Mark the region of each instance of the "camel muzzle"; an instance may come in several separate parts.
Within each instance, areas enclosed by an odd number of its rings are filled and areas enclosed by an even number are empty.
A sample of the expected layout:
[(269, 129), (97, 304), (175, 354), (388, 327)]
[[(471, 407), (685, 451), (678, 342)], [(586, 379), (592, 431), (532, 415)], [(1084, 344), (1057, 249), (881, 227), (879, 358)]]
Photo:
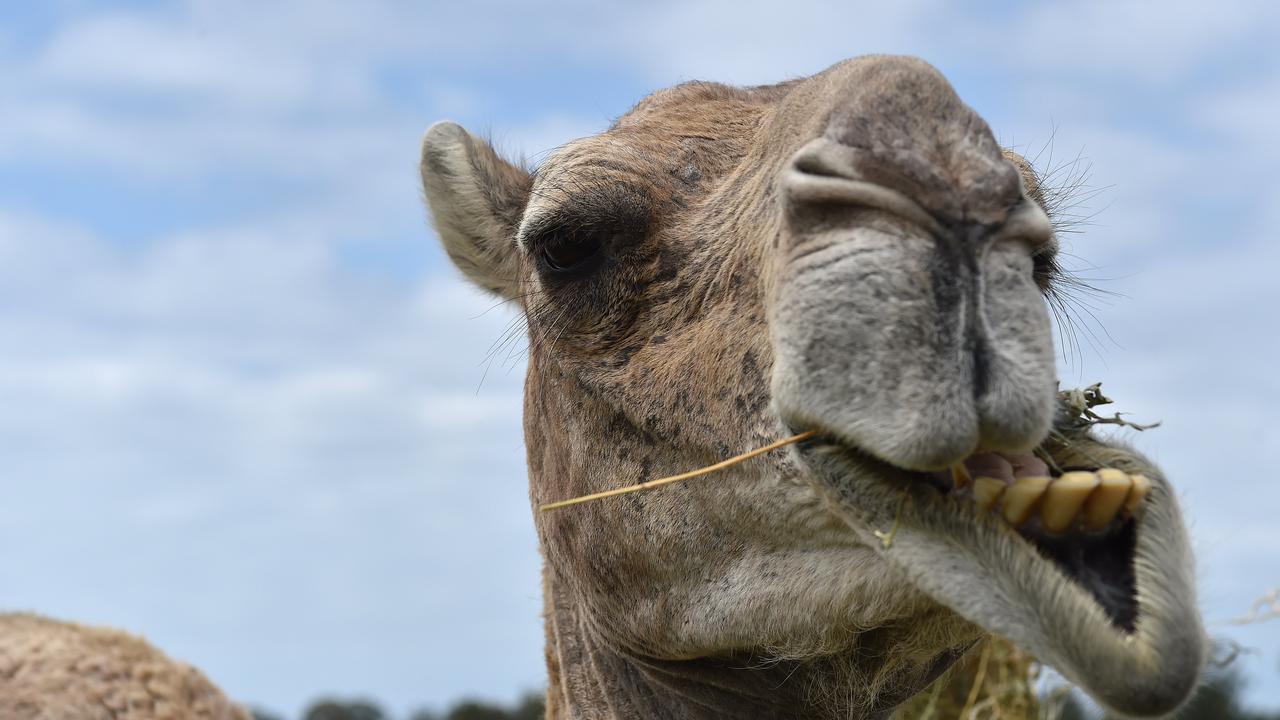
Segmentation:
[[(1034, 278), (1033, 253), (1052, 239), (1051, 227), (1043, 211), (1031, 201), (1008, 203), (998, 212), (974, 203), (985, 222), (948, 219), (898, 188), (864, 178), (865, 152), (821, 137), (802, 148), (780, 178), (786, 217), (783, 269), (769, 308), (777, 360), (773, 381), (774, 399), (784, 414), (806, 427), (817, 427), (886, 462), (915, 471), (948, 468), (977, 451), (1026, 452), (1040, 443), (1052, 423), (1056, 376), (1048, 308)], [(999, 185), (1004, 173), (994, 172), (988, 181)], [(1013, 170), (1000, 155), (995, 156), (1003, 169)]]
[(816, 433), (795, 450), (850, 527), (928, 596), (986, 630), (1012, 639), (1121, 715), (1151, 717), (1175, 710), (1196, 687), (1207, 647), (1195, 600), (1191, 552), (1173, 492), (1156, 467), (1135, 453), (1059, 427), (1055, 362), (1048, 308), (1036, 274), (1036, 257), (1054, 247), (1052, 227), (985, 125), (930, 67), (872, 62), (851, 70), (822, 135), (801, 146), (775, 181), (784, 218), (778, 271), (766, 300), (775, 359), (771, 380), (775, 410), (789, 431)]

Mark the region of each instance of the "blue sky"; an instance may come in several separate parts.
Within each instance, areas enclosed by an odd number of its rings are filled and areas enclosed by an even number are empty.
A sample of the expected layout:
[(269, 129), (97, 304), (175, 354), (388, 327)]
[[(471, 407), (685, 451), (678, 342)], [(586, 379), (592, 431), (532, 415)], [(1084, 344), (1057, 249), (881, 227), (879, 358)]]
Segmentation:
[(1004, 141), (1056, 165), (1082, 154), (1092, 166), (1094, 224), (1066, 244), (1115, 297), (1098, 299), (1097, 345), (1064, 354), (1064, 383), (1099, 380), (1138, 419), (1164, 419), (1164, 428), (1127, 439), (1162, 463), (1182, 492), (1199, 552), (1203, 606), (1213, 631), (1257, 650), (1244, 658), (1255, 702), (1280, 707), (1280, 621), (1241, 629), (1224, 623), (1280, 581), (1280, 492), (1272, 465), (1280, 450), (1279, 352), (1280, 150), (1273, 127), (1280, 112), (1280, 5), (1240, 2), (949, 3), (923, 0), (889, 3), (428, 3), (254, 2), (96, 3), (67, 1), (9, 4), (0, 12), (0, 483), (0, 605), (126, 627), (201, 666), (234, 697), (292, 714), (319, 692), (376, 697), (397, 712), (473, 695), (504, 699), (542, 684), (537, 551), (527, 508), (519, 427), (521, 358), (486, 354), (513, 317), (458, 281), (425, 224), (416, 171), (418, 140), (430, 122), (449, 117), (534, 160), (563, 141), (599, 130), (648, 91), (690, 78), (761, 84), (805, 74), (861, 52), (915, 53), (938, 65)]

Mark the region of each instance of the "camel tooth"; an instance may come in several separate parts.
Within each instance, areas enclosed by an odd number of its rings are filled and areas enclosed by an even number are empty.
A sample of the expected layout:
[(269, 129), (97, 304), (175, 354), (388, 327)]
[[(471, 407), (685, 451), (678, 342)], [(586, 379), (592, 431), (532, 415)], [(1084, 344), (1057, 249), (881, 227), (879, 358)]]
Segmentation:
[(979, 477), (974, 480), (973, 499), (980, 513), (986, 513), (995, 505), (1006, 488), (1006, 484), (1000, 480), (988, 477)]
[(1090, 495), (1099, 485), (1100, 479), (1094, 472), (1065, 472), (1049, 485), (1041, 509), (1041, 520), (1046, 530), (1057, 533), (1067, 530), (1072, 524)]
[(951, 468), (951, 473), (954, 489), (958, 490), (969, 486), (972, 481), (971, 477), (967, 470), (962, 463), (955, 463)]
[(1022, 525), (1031, 515), (1037, 502), (1044, 493), (1052, 479), (1045, 476), (1026, 476), (1016, 480), (1014, 484), (1008, 487), (1004, 494), (1003, 517), (1010, 524), (1016, 527)]
[(1130, 478), (1125, 472), (1112, 468), (1105, 468), (1097, 471), (1100, 486), (1087, 498), (1084, 509), (1084, 524), (1088, 530), (1099, 531), (1108, 526), (1125, 503), (1132, 485)]
[(1139, 474), (1135, 474), (1131, 476), (1132, 486), (1125, 503), (1125, 510), (1128, 515), (1135, 515), (1139, 510), (1142, 503), (1150, 492), (1151, 486), (1150, 480), (1143, 475)]

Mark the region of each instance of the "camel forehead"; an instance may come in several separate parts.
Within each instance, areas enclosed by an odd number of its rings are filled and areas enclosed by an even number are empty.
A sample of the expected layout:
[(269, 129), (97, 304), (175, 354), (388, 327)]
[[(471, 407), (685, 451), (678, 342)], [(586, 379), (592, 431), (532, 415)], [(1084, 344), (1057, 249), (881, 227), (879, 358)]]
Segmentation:
[(726, 116), (736, 113), (757, 114), (760, 107), (774, 104), (801, 80), (793, 80), (771, 85), (740, 87), (711, 82), (698, 81), (688, 82), (654, 92), (639, 101), (635, 106), (616, 121), (613, 128), (642, 127), (649, 125), (668, 125), (674, 129), (682, 125), (701, 126), (708, 122), (718, 123), (734, 119)]
[(936, 69), (919, 59), (904, 57), (862, 56), (841, 61), (815, 74), (773, 84), (742, 87), (707, 81), (690, 81), (652, 92), (616, 120), (610, 128), (600, 135), (569, 144), (566, 149), (609, 137), (633, 142), (646, 140), (671, 142), (683, 138), (725, 139), (736, 137), (754, 128), (763, 113), (795, 93), (803, 107), (788, 109), (788, 118), (797, 112), (807, 114), (815, 110), (825, 116), (831, 110), (830, 99), (849, 92), (849, 80), (871, 91), (893, 83), (893, 71), (921, 73), (928, 81), (902, 89), (917, 100), (949, 92), (951, 86)]
[[(741, 157), (762, 126), (762, 119), (774, 113), (795, 131), (803, 127), (818, 133), (832, 110), (835, 98), (848, 93), (852, 83), (870, 91), (891, 81), (891, 69), (907, 71), (925, 68), (931, 81), (908, 89), (908, 95), (921, 94), (920, 101), (936, 95), (939, 88), (950, 88), (939, 72), (915, 58), (865, 56), (841, 61), (813, 75), (768, 85), (741, 87), (706, 81), (686, 82), (650, 93), (600, 134), (571, 141), (549, 156), (537, 173), (548, 185), (563, 186), (567, 178), (579, 180), (603, 165), (616, 173), (648, 174), (665, 169), (679, 171), (669, 163), (655, 162), (672, 155), (689, 154), (690, 145), (699, 145), (698, 155), (716, 158)], [(876, 66), (871, 72), (864, 72), (868, 65)]]
[[(720, 181), (740, 167), (766, 168), (777, 167), (806, 141), (825, 134), (836, 143), (860, 150), (914, 182), (925, 206), (948, 217), (973, 204), (974, 198), (958, 197), (956, 189), (986, 187), (972, 178), (998, 174), (989, 214), (999, 215), (1020, 192), (1015, 174), (1003, 166), (991, 168), (989, 150), (998, 149), (981, 119), (961, 101), (939, 71), (919, 59), (882, 56), (865, 56), (843, 61), (813, 75), (772, 85), (740, 87), (708, 82), (690, 82), (659, 90), (644, 98), (602, 133), (570, 142), (549, 157), (535, 174), (535, 189), (526, 208), (525, 221), (540, 221), (565, 206), (594, 207), (606, 212), (618, 197), (664, 224), (674, 224), (704, 197), (719, 196)], [(979, 163), (960, 151), (977, 138)], [(759, 186), (760, 173), (752, 173), (752, 187)]]
[(593, 168), (604, 168), (618, 172), (649, 173), (668, 156), (696, 143), (704, 147), (723, 146), (723, 152), (733, 153), (745, 144), (764, 110), (778, 101), (796, 81), (775, 85), (744, 88), (709, 82), (689, 82), (654, 92), (644, 98), (602, 133), (572, 141), (551, 155), (539, 170), (539, 178), (552, 185), (566, 173), (591, 172)]

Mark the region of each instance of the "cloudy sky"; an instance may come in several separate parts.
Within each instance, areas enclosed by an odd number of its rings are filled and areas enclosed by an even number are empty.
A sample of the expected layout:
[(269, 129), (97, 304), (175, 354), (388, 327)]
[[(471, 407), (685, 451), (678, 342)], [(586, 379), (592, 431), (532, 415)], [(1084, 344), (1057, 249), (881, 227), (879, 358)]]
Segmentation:
[(1163, 419), (1164, 427), (1129, 439), (1162, 463), (1182, 492), (1199, 551), (1203, 606), (1213, 631), (1256, 650), (1244, 657), (1255, 703), (1280, 706), (1280, 622), (1242, 628), (1226, 624), (1280, 580), (1280, 490), (1273, 464), (1280, 451), (1280, 282), (1280, 145), (1274, 133), (1280, 109), (1280, 4), (1195, 1), (971, 4), (926, 0), (870, 3), (742, 2), (427, 3), (206, 1), (110, 3), (8, 3), (0, 13), (0, 543), (0, 606), (126, 627), (201, 666), (234, 697), (293, 715), (318, 692), (373, 696), (397, 712), (474, 695), (506, 700), (543, 684), (537, 554), (525, 495), (518, 398), (523, 367), (518, 353), (490, 352), (513, 316), (459, 283), (425, 223), (415, 171), (419, 137), (430, 122), (450, 117), (532, 159), (566, 140), (601, 129), (648, 91), (690, 78), (759, 84), (810, 73), (855, 53), (917, 53), (939, 66), (1005, 142), (1069, 174), (1078, 155), (1091, 167), (1093, 225), (1066, 240), (1078, 266), (1116, 296), (1098, 298), (1075, 351), (1064, 345), (1061, 375), (1067, 385), (1098, 380), (1138, 419)]

